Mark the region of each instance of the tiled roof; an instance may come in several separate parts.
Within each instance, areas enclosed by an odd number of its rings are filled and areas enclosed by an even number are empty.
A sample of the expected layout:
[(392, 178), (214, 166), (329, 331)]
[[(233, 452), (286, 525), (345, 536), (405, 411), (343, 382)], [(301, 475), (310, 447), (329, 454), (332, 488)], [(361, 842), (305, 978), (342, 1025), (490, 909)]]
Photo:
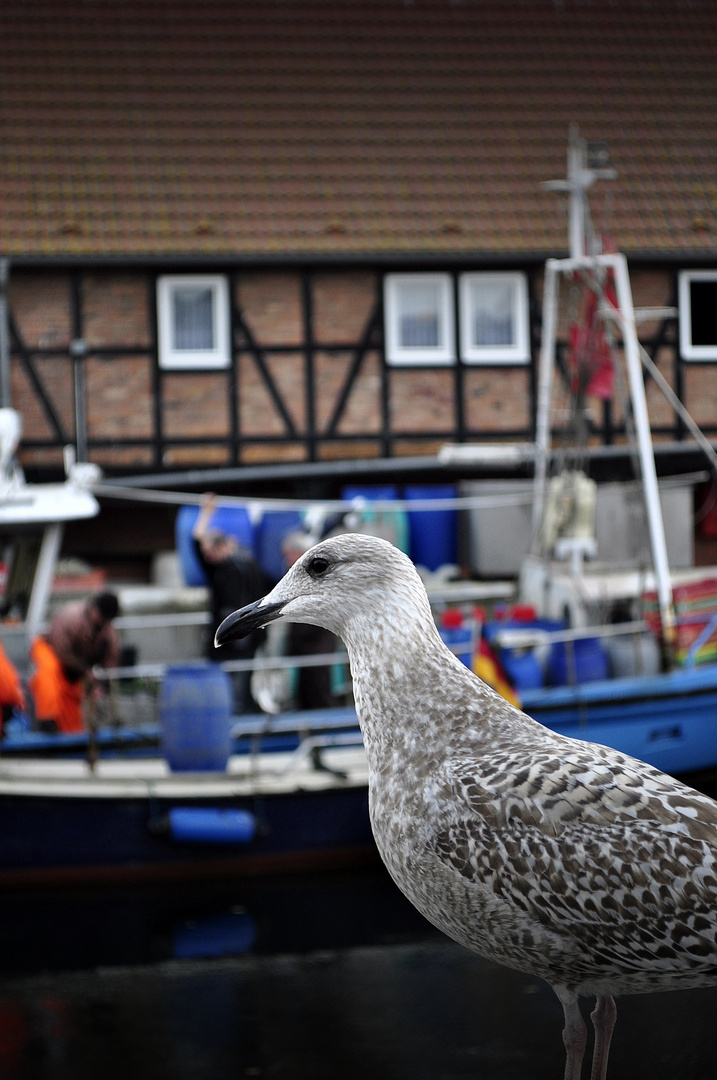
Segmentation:
[(620, 179), (599, 188), (597, 223), (608, 225), (621, 249), (675, 255), (717, 251), (717, 2), (708, 0), (15, 0), (0, 5), (0, 255), (53, 257), (69, 255), (114, 256), (468, 253), (481, 255), (560, 252), (566, 247), (564, 200), (540, 188), (540, 181), (565, 176), (568, 128), (576, 122), (583, 137), (608, 141)]

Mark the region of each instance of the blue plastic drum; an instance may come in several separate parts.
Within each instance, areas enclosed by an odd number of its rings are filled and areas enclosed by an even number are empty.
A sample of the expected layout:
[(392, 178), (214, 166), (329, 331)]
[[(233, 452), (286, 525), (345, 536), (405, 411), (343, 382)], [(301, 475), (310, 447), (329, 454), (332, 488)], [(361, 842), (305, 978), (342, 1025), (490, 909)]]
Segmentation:
[(231, 750), (231, 685), (228, 675), (218, 666), (207, 662), (167, 668), (159, 698), (159, 715), (162, 753), (173, 771), (225, 771)]

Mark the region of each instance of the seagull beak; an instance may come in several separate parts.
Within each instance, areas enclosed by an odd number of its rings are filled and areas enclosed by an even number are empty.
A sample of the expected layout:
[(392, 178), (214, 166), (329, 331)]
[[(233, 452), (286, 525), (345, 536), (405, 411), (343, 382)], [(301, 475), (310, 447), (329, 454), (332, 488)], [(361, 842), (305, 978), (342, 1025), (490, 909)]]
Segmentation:
[(261, 599), (232, 613), (221, 623), (215, 635), (214, 646), (218, 647), (232, 640), (244, 637), (254, 630), (264, 626), (280, 617), (287, 600), (267, 604)]

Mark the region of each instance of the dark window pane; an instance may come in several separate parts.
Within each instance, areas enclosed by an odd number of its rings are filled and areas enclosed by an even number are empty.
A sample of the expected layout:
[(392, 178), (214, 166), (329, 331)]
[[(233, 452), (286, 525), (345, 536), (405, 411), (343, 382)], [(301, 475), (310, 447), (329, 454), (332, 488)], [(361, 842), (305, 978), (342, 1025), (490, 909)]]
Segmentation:
[(693, 346), (704, 346), (717, 345), (717, 281), (691, 281), (690, 286), (691, 328), (691, 338)]

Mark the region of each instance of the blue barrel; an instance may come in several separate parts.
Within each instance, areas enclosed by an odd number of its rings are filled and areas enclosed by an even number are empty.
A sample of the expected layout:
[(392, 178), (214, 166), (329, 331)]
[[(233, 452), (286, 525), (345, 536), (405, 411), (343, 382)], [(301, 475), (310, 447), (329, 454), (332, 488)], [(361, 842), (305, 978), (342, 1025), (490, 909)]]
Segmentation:
[(255, 532), (255, 555), (262, 569), (271, 581), (277, 581), (282, 578), (287, 568), (282, 549), (282, 544), (288, 533), (303, 529), (303, 517), (298, 511), (268, 511), (263, 513)]
[(609, 678), (609, 660), (607, 652), (598, 638), (586, 638), (568, 642), (556, 642), (550, 652), (546, 666), (546, 680), (549, 685), (560, 686), (575, 683), (579, 684), (603, 680)]
[(449, 609), (442, 614), (439, 630), (440, 635), (445, 644), (449, 646), (465, 666), (472, 670), (474, 640), (471, 623), (464, 620), (462, 614), (456, 609)]
[[(436, 571), (440, 566), (457, 563), (457, 514), (456, 510), (439, 508), (422, 510), (410, 509), (408, 515), (410, 534), (410, 554), (414, 563), (424, 566), (430, 571)], [(443, 500), (456, 499), (456, 490), (454, 485), (410, 485), (405, 487), (404, 496), (408, 501)]]
[[(192, 531), (200, 511), (197, 505), (188, 505), (180, 507), (175, 520), (175, 543), (184, 580), (187, 586), (202, 586), (208, 584), (203, 569), (196, 556), (192, 536)], [(235, 537), (241, 546), (253, 551), (254, 545), (254, 528), (247, 510), (243, 507), (225, 506), (219, 504), (212, 515), (209, 527)]]
[(542, 688), (544, 684), (544, 672), (538, 659), (531, 650), (521, 653), (516, 650), (502, 650), (501, 655), (501, 660), (506, 674), (512, 685), (519, 691)]
[[(496, 650), (507, 676), (518, 691), (541, 688), (545, 683), (544, 660), (541, 649), (536, 652), (532, 649), (514, 648), (499, 645), (498, 638), (501, 630), (523, 629), (527, 630), (534, 629), (554, 633), (565, 629), (565, 622), (561, 620), (512, 618), (514, 619), (499, 619), (486, 623), (484, 627), (484, 636), (490, 647)], [(547, 665), (550, 665), (552, 657), (559, 645), (553, 644), (549, 647)]]
[(172, 666), (167, 668), (161, 690), (159, 702), (159, 716), (162, 753), (173, 771), (225, 771), (231, 750), (231, 685), (228, 675), (217, 665), (205, 663)]

